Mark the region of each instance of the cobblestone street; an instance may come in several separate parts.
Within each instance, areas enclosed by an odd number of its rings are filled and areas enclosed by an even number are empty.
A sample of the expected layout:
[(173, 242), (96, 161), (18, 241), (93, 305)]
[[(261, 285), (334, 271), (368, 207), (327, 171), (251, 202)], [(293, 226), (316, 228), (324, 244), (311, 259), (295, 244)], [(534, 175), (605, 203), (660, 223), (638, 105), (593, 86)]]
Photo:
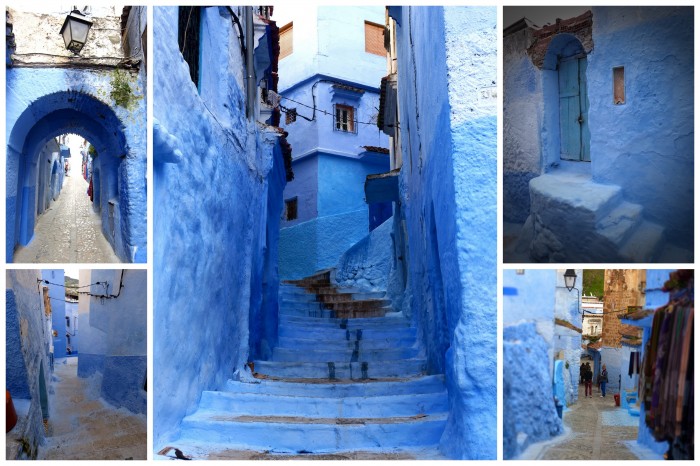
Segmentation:
[(621, 460), (660, 459), (636, 443), (639, 418), (630, 416), (627, 411), (615, 406), (612, 392), (608, 392), (603, 399), (595, 386), (593, 390), (593, 398), (584, 398), (584, 390), (582, 384), (579, 388), (579, 401), (565, 412), (563, 417), (567, 432), (554, 440), (533, 445), (525, 451), (519, 459), (528, 460)]
[(52, 385), (53, 391), (49, 396), (49, 432), (45, 445), (40, 446), (38, 459), (53, 460), (146, 460), (147, 421), (145, 415), (136, 415), (123, 408), (119, 409), (110, 406), (100, 399), (99, 385), (91, 383), (91, 379), (82, 379), (77, 376), (78, 357), (56, 360)]
[(79, 171), (74, 170), (65, 179), (63, 188), (57, 200), (38, 218), (33, 239), (27, 247), (19, 247), (15, 250), (13, 262), (18, 263), (108, 263), (121, 262), (114, 252), (101, 230), (101, 220), (98, 214), (93, 211), (87, 193), (88, 184), (81, 176)]

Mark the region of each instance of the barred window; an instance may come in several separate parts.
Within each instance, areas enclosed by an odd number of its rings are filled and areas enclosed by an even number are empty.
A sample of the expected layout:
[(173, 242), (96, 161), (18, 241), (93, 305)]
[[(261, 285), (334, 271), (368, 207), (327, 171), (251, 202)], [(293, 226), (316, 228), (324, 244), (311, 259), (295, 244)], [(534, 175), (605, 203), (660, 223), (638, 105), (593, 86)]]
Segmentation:
[(285, 117), (285, 124), (288, 125), (296, 121), (297, 113), (296, 108), (291, 108), (286, 110)]
[(356, 123), (354, 113), (354, 108), (350, 106), (338, 104), (334, 104), (334, 128), (336, 131), (356, 133)]
[(298, 207), (297, 197), (285, 200), (285, 220), (290, 221), (298, 218), (297, 206)]

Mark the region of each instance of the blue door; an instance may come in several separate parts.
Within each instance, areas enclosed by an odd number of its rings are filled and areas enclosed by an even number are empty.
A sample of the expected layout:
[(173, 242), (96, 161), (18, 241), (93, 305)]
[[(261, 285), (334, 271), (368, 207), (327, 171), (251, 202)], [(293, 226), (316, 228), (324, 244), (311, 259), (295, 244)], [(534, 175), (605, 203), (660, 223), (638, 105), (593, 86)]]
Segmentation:
[(586, 87), (586, 74), (587, 62), (585, 57), (576, 56), (563, 59), (559, 62), (559, 94), (560, 124), (561, 158), (565, 160), (584, 161), (590, 161), (590, 149), (589, 145), (590, 137), (587, 114), (588, 102)]

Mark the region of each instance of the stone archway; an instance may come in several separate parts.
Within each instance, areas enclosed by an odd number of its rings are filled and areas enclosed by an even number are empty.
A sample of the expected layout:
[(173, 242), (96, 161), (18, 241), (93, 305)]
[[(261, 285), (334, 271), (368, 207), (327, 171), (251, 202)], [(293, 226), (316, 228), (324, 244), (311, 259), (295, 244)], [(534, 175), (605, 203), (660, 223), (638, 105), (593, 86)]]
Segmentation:
[(94, 159), (94, 163), (101, 173), (101, 195), (97, 197), (101, 203), (109, 202), (112, 208), (97, 208), (101, 215), (103, 233), (117, 255), (122, 261), (129, 262), (136, 261), (136, 250), (145, 256), (146, 248), (145, 221), (146, 217), (145, 194), (145, 180), (134, 180), (133, 176), (142, 170), (145, 174), (145, 137), (135, 137), (123, 122), (125, 116), (118, 116), (119, 110), (110, 106), (91, 93), (71, 90), (65, 90), (39, 96), (24, 107), (16, 119), (11, 116), (8, 126), (13, 125), (8, 133), (7, 154), (7, 179), (6, 256), (10, 262), (16, 245), (28, 245), (33, 236), (39, 199), (37, 192), (52, 189), (41, 185), (39, 154), (44, 146), (55, 137), (67, 133), (77, 134), (92, 143), (100, 156)]

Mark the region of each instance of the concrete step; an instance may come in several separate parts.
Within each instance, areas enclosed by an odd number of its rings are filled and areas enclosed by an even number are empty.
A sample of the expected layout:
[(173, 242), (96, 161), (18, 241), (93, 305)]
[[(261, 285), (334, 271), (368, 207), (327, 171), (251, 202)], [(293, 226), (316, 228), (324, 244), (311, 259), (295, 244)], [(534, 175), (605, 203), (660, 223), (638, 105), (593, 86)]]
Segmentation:
[(394, 313), (394, 316), (348, 319), (324, 318), (284, 315), (280, 316), (279, 321), (280, 326), (293, 325), (302, 326), (306, 326), (314, 328), (323, 327), (329, 327), (346, 329), (369, 328), (389, 328), (410, 327), (412, 323), (399, 313)]
[(237, 448), (281, 452), (309, 452), (313, 453), (363, 450), (374, 451), (388, 448), (395, 449), (437, 445), (446, 426), (447, 414), (398, 418), (346, 419), (342, 418), (320, 419), (310, 422), (308, 418), (278, 417), (231, 416), (202, 411), (185, 418), (182, 423), (182, 438), (197, 440), (205, 439), (209, 442), (227, 444), (232, 450)]
[(394, 348), (365, 348), (360, 341), (355, 341), (354, 347), (341, 350), (330, 348), (311, 350), (307, 348), (287, 347), (274, 347), (272, 360), (279, 362), (316, 362), (339, 361), (347, 362), (368, 361), (373, 362), (415, 358), (419, 356), (420, 350), (414, 347)]
[(606, 238), (619, 247), (626, 242), (633, 233), (642, 220), (642, 215), (643, 207), (640, 205), (624, 201), (617, 205), (607, 216), (600, 220), (596, 226), (597, 231)]
[(403, 378), (424, 375), (426, 367), (426, 360), (417, 358), (389, 361), (382, 361), (378, 362), (372, 361), (348, 362), (337, 361), (321, 362), (287, 362), (265, 361), (254, 361), (254, 368), (256, 373), (281, 378), (318, 379), (336, 379), (359, 380), (371, 378)]
[(380, 317), (384, 317), (388, 314), (394, 313), (394, 309), (390, 306), (365, 309), (337, 310), (326, 309), (320, 306), (296, 307), (289, 307), (285, 306), (280, 308), (279, 316), (295, 316), (325, 318), (352, 319)]
[(302, 326), (296, 327), (291, 325), (279, 326), (278, 333), (278, 337), (287, 337), (317, 340), (320, 348), (326, 343), (326, 340), (335, 341), (348, 341), (363, 340), (405, 338), (411, 338), (416, 339), (416, 329), (412, 327), (405, 327), (389, 329), (373, 328), (359, 330), (334, 328), (320, 328), (311, 329)]
[(251, 383), (228, 380), (225, 387), (226, 392), (239, 393), (253, 393), (257, 394), (340, 398), (347, 397), (363, 397), (382, 396), (388, 393), (395, 395), (405, 395), (442, 392), (445, 390), (444, 375), (428, 375), (401, 379), (393, 381), (336, 381), (332, 383), (319, 383), (293, 382), (264, 379), (256, 380), (257, 383)]
[[(301, 337), (280, 337), (278, 341), (278, 346), (286, 348), (295, 348), (309, 350), (313, 350), (321, 346), (326, 349), (334, 349), (340, 351), (354, 349), (356, 340), (327, 340), (309, 339)], [(417, 345), (415, 336), (407, 336), (403, 337), (392, 337), (365, 339), (361, 340), (360, 347), (366, 350), (386, 348), (409, 348)]]
[(664, 228), (657, 224), (647, 221), (640, 222), (640, 224), (621, 248), (620, 253), (623, 262), (635, 262), (639, 263), (654, 262), (657, 255), (660, 251), (664, 240)]
[(212, 391), (203, 392), (200, 404), (200, 411), (216, 411), (231, 416), (285, 416), (307, 418), (362, 418), (407, 417), (425, 414), (443, 413), (448, 411), (447, 391), (440, 392), (397, 395), (389, 394), (367, 397), (324, 397), (277, 395)]
[(351, 292), (330, 293), (326, 294), (320, 293), (319, 294), (304, 292), (306, 293), (294, 293), (286, 292), (280, 293), (280, 301), (284, 303), (308, 302), (312, 301), (319, 302), (344, 302), (359, 301), (377, 299), (381, 299), (386, 296), (386, 292), (368, 292), (355, 291)]

